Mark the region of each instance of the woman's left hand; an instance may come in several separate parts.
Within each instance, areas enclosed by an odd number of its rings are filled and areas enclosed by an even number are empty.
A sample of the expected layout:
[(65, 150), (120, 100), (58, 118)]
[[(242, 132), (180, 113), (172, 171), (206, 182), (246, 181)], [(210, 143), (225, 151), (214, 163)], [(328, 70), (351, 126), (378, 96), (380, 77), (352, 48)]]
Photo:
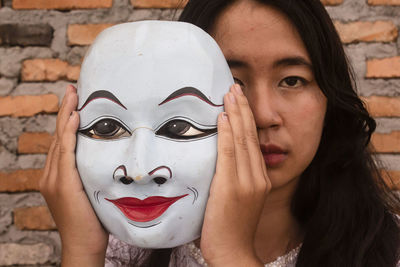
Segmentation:
[(261, 262), (256, 255), (254, 247), (254, 237), (266, 196), (271, 188), (271, 184), (267, 174), (265, 163), (260, 148), (255, 121), (247, 100), (241, 91), (240, 86), (235, 84), (224, 98), (225, 108), (227, 114), (221, 113), (218, 119), (218, 155), (216, 171), (210, 190), (210, 195), (207, 204), (201, 239), (201, 250), (206, 261), (212, 266), (263, 266)]

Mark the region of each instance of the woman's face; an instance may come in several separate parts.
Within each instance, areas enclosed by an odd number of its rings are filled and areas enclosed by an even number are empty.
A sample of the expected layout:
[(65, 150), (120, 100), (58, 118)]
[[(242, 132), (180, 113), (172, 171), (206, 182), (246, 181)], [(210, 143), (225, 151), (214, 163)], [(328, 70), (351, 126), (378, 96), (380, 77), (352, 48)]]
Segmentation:
[(327, 102), (325, 97), (316, 83), (313, 73), (309, 56), (303, 43), (297, 31), (286, 16), (275, 9), (253, 1), (239, 1), (229, 7), (221, 13), (212, 29), (211, 33), (221, 48), (229, 64), (234, 77), (241, 86), (251, 106), (258, 129), (259, 140), (272, 184), (272, 191), (285, 187), (289, 184), (295, 185), (298, 178), (310, 163), (315, 155), (319, 145), (323, 128)]

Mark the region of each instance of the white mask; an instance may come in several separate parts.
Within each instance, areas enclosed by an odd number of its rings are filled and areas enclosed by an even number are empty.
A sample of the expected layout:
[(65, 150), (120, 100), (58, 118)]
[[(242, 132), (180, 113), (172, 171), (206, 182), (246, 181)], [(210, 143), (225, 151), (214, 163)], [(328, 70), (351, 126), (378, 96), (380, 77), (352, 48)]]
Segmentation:
[(87, 194), (98, 217), (108, 231), (122, 240), (136, 246), (147, 248), (163, 248), (174, 247), (191, 241), (199, 237), (212, 178), (214, 174), (217, 152), (217, 116), (223, 109), (223, 97), (233, 83), (229, 68), (216, 42), (207, 33), (195, 26), (184, 22), (145, 21), (116, 25), (102, 32), (89, 49), (82, 65), (78, 86), (80, 122), (76, 155), (78, 169)]

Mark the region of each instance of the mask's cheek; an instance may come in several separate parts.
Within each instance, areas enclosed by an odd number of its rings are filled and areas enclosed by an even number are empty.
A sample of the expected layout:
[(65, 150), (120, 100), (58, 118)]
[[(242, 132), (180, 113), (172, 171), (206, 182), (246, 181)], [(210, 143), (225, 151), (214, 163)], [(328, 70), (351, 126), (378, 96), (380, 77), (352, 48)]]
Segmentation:
[(174, 142), (163, 140), (167, 157), (173, 171), (173, 175), (172, 179), (179, 184), (186, 187), (194, 187), (200, 191), (208, 191), (212, 178), (215, 172), (217, 153), (217, 134), (200, 140), (180, 142)]
[(170, 164), (173, 171), (173, 176), (171, 181), (174, 187), (182, 191), (175, 191), (176, 195), (188, 194), (188, 196), (179, 201), (171, 207), (169, 214), (182, 218), (189, 220), (200, 220), (202, 223), (202, 219), (209, 193), (209, 188), (215, 172), (217, 153), (217, 136), (215, 135), (204, 139), (188, 142), (174, 142), (163, 140), (167, 153), (167, 157), (171, 160), (166, 164)]
[(123, 156), (118, 152), (119, 148), (115, 141), (106, 141), (94, 140), (78, 134), (76, 152), (76, 157), (77, 167), (86, 192), (91, 200), (95, 191), (100, 191), (103, 193), (110, 191), (115, 183), (113, 178), (113, 174), (116, 168), (121, 164)]

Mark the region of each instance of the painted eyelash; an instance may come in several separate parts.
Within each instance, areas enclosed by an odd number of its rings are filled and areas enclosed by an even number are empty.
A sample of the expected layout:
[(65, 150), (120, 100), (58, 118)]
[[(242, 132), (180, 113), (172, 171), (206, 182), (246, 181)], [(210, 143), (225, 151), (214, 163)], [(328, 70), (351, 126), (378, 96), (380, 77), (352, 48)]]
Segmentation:
[(86, 125), (78, 129), (79, 132), (84, 131), (85, 131), (91, 128), (98, 122), (105, 119), (111, 119), (116, 121), (122, 125), (128, 132), (130, 134), (132, 134), (132, 132), (129, 127), (118, 118), (117, 117), (109, 116), (101, 116), (103, 117), (99, 117), (93, 120)]
[(162, 127), (166, 124), (174, 120), (182, 120), (193, 125), (196, 129), (200, 130), (200, 131), (213, 129), (217, 127), (217, 125), (207, 125), (196, 122), (189, 118), (181, 116), (176, 116), (171, 118), (170, 118), (162, 123), (156, 127), (154, 131), (157, 132)]

